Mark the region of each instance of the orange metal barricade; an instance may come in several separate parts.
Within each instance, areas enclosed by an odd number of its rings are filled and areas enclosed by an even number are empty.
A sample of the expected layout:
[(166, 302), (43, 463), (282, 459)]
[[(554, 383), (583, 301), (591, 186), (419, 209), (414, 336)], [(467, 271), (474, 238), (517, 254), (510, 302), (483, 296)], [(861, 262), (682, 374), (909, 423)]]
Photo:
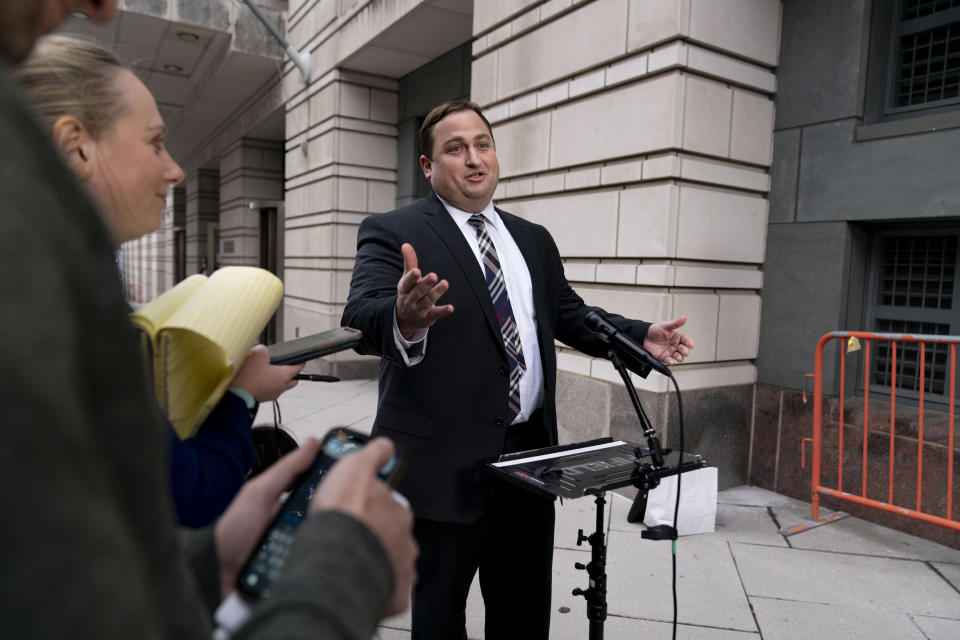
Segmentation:
[[(811, 491), (812, 517), (818, 521), (820, 496), (825, 495), (953, 529), (960, 530), (960, 521), (953, 518), (954, 436), (955, 399), (956, 395), (956, 352), (960, 336), (915, 335), (853, 331), (835, 331), (826, 334), (819, 340), (815, 356)], [(946, 453), (946, 503), (945, 516), (923, 510), (924, 409), (925, 400), (926, 350), (929, 343), (949, 344), (949, 387)], [(920, 343), (919, 390), (919, 412), (918, 416), (915, 508), (894, 504), (895, 455), (896, 451), (897, 347), (901, 343)], [(868, 497), (868, 448), (871, 345), (875, 342), (890, 342), (891, 369), (890, 374), (890, 413), (887, 501)], [(846, 347), (851, 337), (863, 342), (863, 441), (860, 462), (860, 493), (851, 493), (843, 490), (844, 464), (844, 387), (846, 375)], [(821, 455), (823, 451), (823, 349), (832, 340), (841, 340), (839, 405), (836, 488), (821, 485)]]

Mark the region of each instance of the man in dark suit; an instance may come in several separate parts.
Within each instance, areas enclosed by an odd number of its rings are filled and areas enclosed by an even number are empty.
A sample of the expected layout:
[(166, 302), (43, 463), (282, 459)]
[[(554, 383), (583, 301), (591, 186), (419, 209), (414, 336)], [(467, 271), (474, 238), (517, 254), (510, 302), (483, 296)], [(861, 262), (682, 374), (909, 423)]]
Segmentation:
[[(365, 338), (357, 351), (381, 356), (379, 404), (373, 432), (393, 438), (405, 451), (410, 463), (399, 490), (410, 499), (416, 516), (415, 535), (421, 549), (413, 606), (413, 639), (465, 638), (465, 601), (477, 569), (486, 606), (486, 638), (548, 638), (549, 629), (554, 513), (552, 502), (493, 478), (485, 465), (502, 454), (557, 444), (555, 338), (593, 356), (604, 356), (608, 347), (583, 324), (590, 307), (568, 286), (557, 247), (546, 229), (493, 207), (492, 198), (500, 174), (491, 127), (476, 104), (458, 100), (435, 108), (420, 127), (421, 166), (435, 193), (426, 199), (388, 214), (369, 216), (359, 227), (357, 258), (342, 324), (361, 329)], [(693, 341), (678, 331), (686, 318), (654, 324), (611, 316), (611, 320), (665, 363), (672, 364), (688, 356)]]

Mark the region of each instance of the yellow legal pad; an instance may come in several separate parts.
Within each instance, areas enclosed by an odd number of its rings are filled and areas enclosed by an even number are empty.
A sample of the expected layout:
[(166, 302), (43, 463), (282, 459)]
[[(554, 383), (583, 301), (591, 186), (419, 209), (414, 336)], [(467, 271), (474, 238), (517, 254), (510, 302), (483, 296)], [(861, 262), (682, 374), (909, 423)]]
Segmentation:
[(152, 369), (155, 392), (159, 404), (182, 439), (191, 436), (224, 394), (239, 367), (281, 301), (283, 293), (282, 281), (269, 272), (260, 268), (235, 266), (220, 268), (210, 276), (193, 275), (132, 313), (132, 320), (145, 336), (146, 347), (152, 352)]

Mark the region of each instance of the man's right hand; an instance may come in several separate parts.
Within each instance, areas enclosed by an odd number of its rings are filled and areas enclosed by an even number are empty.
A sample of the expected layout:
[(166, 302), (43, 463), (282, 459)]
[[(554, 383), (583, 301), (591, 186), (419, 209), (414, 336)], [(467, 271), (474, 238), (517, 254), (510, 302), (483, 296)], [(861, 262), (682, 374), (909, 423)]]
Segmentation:
[(348, 455), (338, 462), (328, 471), (310, 503), (309, 511), (338, 510), (351, 515), (371, 529), (381, 542), (391, 562), (395, 579), (395, 588), (387, 612), (392, 615), (402, 612), (409, 606), (411, 589), (416, 579), (415, 563), (419, 550), (413, 536), (413, 514), (409, 507), (395, 499), (389, 486), (377, 477), (377, 471), (389, 462), (394, 453), (394, 445), (390, 440), (380, 437), (370, 441), (358, 452)]
[(440, 280), (434, 272), (422, 277), (414, 248), (408, 243), (404, 243), (401, 247), (404, 263), (404, 272), (397, 286), (396, 318), (399, 331), (404, 338), (409, 340), (420, 330), (428, 328), (441, 318), (454, 312), (453, 305), (436, 306), (437, 301), (447, 290), (450, 284), (445, 280)]

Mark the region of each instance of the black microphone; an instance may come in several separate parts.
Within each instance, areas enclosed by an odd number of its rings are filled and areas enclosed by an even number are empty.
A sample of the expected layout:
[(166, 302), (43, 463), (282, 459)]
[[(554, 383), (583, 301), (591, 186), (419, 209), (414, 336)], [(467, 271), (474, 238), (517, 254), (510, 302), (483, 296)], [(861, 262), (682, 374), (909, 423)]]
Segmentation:
[(666, 365), (655, 358), (645, 349), (611, 323), (601, 314), (595, 311), (590, 311), (586, 316), (585, 324), (589, 330), (620, 351), (622, 355), (634, 360), (639, 364), (647, 366), (668, 377), (672, 377), (670, 370)]

